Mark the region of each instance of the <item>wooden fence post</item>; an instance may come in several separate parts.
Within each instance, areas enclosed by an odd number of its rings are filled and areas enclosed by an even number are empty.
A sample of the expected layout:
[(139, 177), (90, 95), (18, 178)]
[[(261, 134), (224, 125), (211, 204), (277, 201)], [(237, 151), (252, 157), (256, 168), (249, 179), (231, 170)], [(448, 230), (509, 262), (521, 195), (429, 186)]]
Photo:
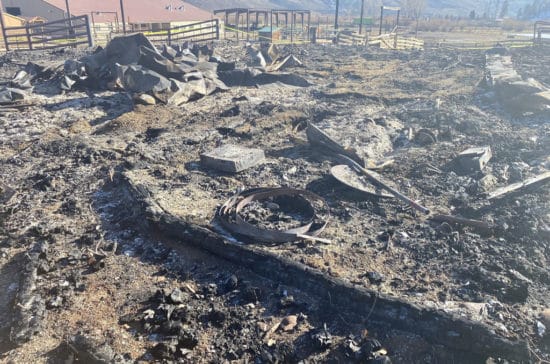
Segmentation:
[(25, 29), (29, 50), (33, 50), (32, 40), (28, 24), (26, 24), (25, 27)]
[(4, 40), (6, 51), (9, 51), (9, 43), (7, 37), (6, 30), (3, 17), (3, 6), (1, 0), (0, 1), (0, 25), (2, 29), (2, 35)]

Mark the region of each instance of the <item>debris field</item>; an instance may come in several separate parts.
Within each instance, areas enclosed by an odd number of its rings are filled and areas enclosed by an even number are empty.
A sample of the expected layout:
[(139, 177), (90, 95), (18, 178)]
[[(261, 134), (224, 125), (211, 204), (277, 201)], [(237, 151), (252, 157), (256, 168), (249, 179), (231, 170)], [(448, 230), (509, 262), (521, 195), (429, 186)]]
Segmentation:
[(512, 363), (542, 362), (550, 360), (550, 123), (550, 53), (546, 47), (520, 49), (395, 51), (343, 45), (257, 46), (227, 43), (154, 47), (141, 33), (114, 40), (103, 49), (64, 49), (60, 51), (7, 53), (0, 60), (0, 292), (0, 362), (211, 362)]

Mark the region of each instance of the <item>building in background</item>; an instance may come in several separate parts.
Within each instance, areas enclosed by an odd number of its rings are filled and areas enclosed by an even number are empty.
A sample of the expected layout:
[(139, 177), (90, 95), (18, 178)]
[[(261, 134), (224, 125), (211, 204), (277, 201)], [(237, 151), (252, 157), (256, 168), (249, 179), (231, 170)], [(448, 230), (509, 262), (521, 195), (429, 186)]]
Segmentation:
[[(124, 0), (124, 7), (126, 30), (132, 32), (158, 31), (173, 27), (213, 19), (213, 14), (180, 0)], [(69, 0), (69, 9), (72, 16), (89, 15), (92, 31), (96, 37), (101, 37), (112, 32), (122, 32), (122, 19), (120, 5), (120, 0)], [(49, 21), (61, 20), (67, 18), (66, 4), (65, 0), (3, 0), (4, 12), (9, 16), (19, 17), (25, 19), (37, 18)]]

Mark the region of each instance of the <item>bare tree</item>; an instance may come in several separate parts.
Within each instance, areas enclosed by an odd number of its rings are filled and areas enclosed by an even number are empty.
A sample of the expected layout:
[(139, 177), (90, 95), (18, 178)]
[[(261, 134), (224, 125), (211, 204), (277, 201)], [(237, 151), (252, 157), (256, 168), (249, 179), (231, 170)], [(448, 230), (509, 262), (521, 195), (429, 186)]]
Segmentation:
[(402, 5), (404, 12), (410, 17), (416, 21), (416, 28), (415, 33), (417, 36), (418, 32), (419, 20), (426, 7), (427, 0), (403, 0)]

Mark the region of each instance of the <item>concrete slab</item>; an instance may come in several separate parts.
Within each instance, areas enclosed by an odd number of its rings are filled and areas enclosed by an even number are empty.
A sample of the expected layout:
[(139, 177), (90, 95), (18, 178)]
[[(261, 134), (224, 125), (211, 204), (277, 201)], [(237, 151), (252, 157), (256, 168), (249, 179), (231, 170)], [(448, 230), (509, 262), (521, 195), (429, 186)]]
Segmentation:
[(236, 145), (228, 144), (206, 153), (201, 154), (201, 164), (205, 167), (215, 169), (226, 172), (235, 173), (245, 170), (263, 162), (265, 158), (264, 151), (260, 149), (240, 147)]

